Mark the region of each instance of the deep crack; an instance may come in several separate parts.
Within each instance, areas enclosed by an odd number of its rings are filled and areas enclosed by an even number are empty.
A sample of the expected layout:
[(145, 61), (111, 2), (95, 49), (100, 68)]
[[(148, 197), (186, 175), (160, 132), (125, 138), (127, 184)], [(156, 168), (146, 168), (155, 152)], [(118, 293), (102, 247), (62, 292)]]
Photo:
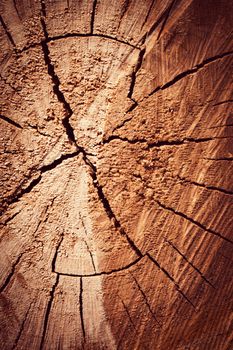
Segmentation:
[(184, 294), (179, 285), (169, 273), (168, 271), (159, 264), (157, 260), (155, 260), (148, 252), (147, 254), (148, 258), (158, 267), (158, 269), (162, 271), (165, 275), (175, 286), (177, 290), (188, 303), (195, 309), (195, 306), (189, 298)]
[(58, 285), (60, 276), (57, 273), (56, 276), (55, 282), (50, 291), (50, 297), (47, 306), (44, 319), (43, 328), (42, 336), (40, 346), (40, 350), (42, 350), (44, 345), (45, 338), (48, 326), (49, 319), (52, 306), (54, 298), (55, 291)]
[(80, 279), (80, 288), (79, 301), (80, 313), (80, 317), (81, 325), (84, 341), (85, 342), (86, 333), (85, 332), (84, 318), (84, 314), (83, 299), (83, 281), (81, 276)]
[(233, 244), (233, 241), (219, 233), (209, 228), (208, 228), (204, 225), (190, 217), (185, 214), (170, 207), (165, 205), (158, 200), (154, 201), (162, 208), (165, 210), (166, 210), (187, 220), (196, 226), (209, 233), (215, 236), (220, 238), (229, 243)]

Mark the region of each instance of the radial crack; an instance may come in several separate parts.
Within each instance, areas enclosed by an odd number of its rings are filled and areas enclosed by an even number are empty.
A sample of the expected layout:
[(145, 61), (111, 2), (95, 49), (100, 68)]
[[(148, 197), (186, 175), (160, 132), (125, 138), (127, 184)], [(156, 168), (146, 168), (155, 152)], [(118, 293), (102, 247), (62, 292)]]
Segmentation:
[(195, 271), (200, 275), (202, 279), (212, 287), (215, 288), (213, 284), (209, 281), (208, 280), (200, 270), (183, 254), (181, 252), (172, 242), (165, 238), (165, 242), (166, 242), (181, 256)]
[(233, 100), (226, 100), (224, 101), (220, 101), (214, 104), (213, 106), (217, 106), (222, 105), (226, 103), (232, 103), (233, 101)]
[(10, 32), (7, 27), (7, 26), (4, 21), (1, 15), (0, 16), (0, 22), (8, 38), (14, 49), (16, 49), (16, 45)]
[(186, 179), (187, 178), (182, 177), (179, 175), (177, 175), (177, 178), (182, 181), (182, 182), (191, 184), (202, 188), (219, 192), (229, 195), (233, 195), (233, 191), (232, 191), (222, 188), (210, 185), (205, 185), (205, 184), (190, 180)]
[[(119, 140), (124, 142), (128, 142), (129, 144), (133, 144), (142, 143), (147, 144), (148, 148), (168, 146), (177, 146), (189, 143), (199, 143), (208, 142), (216, 139), (220, 139), (229, 138), (227, 137), (205, 137), (201, 138), (187, 137), (182, 138), (184, 139), (172, 140), (159, 140), (155, 142), (150, 142), (144, 138), (142, 139), (129, 139), (126, 137), (122, 137), (118, 135), (112, 135), (108, 137), (109, 138), (103, 140), (103, 144), (107, 144), (113, 140)], [(128, 121), (126, 120), (122, 125), (116, 128), (115, 129), (119, 128), (124, 125)], [(131, 119), (132, 118), (128, 119), (131, 120)]]
[[(89, 252), (92, 263), (93, 268), (95, 273), (96, 273), (96, 269), (94, 259), (93, 254), (86, 240), (83, 241), (85, 242), (88, 252)], [(80, 213), (79, 214), (79, 215), (84, 231), (86, 235), (87, 237), (88, 235), (83, 219)]]
[(56, 264), (58, 253), (59, 250), (64, 238), (64, 231), (62, 231), (60, 238), (58, 241), (57, 245), (56, 246), (54, 256), (52, 262), (52, 272), (54, 272), (55, 274), (56, 270)]
[(173, 0), (169, 6), (164, 10), (160, 16), (154, 23), (151, 27), (143, 36), (140, 40), (139, 42), (143, 45), (145, 42), (153, 33), (158, 27), (162, 21), (166, 19), (167, 13), (170, 12), (171, 4), (173, 7), (173, 4), (174, 0)]
[(16, 127), (17, 128), (23, 129), (23, 127), (18, 123), (8, 117), (1, 115), (0, 114), (0, 119), (1, 119), (10, 124)]
[(136, 330), (136, 328), (134, 324), (134, 322), (133, 322), (128, 309), (126, 305), (122, 299), (121, 299), (119, 295), (118, 296), (120, 300), (127, 315), (130, 321), (130, 322), (135, 330)]
[(47, 42), (49, 37), (45, 20), (46, 14), (46, 9), (44, 1), (42, 0), (41, 3), (41, 23), (45, 39), (45, 40), (41, 42), (41, 44), (44, 56), (44, 60), (48, 70), (48, 73), (52, 81), (53, 85), (53, 89), (54, 93), (57, 97), (58, 101), (62, 104), (65, 111), (65, 116), (62, 120), (62, 123), (66, 131), (68, 138), (70, 142), (76, 144), (75, 136), (74, 135), (74, 131), (69, 121), (69, 120), (73, 113), (72, 109), (69, 103), (67, 102), (63, 93), (60, 89), (60, 84), (61, 84), (58, 76), (55, 72), (54, 65), (53, 65), (50, 57), (50, 53)]
[(93, 4), (91, 16), (90, 31), (92, 35), (94, 33), (94, 29), (95, 15), (97, 3), (97, 0), (93, 0)]
[(12, 349), (13, 350), (17, 348), (18, 344), (19, 341), (22, 333), (24, 329), (25, 323), (27, 319), (29, 312), (33, 303), (34, 302), (31, 302), (25, 316), (21, 325), (18, 333), (13, 346)]
[(39, 168), (40, 174), (34, 179), (29, 183), (29, 185), (24, 188), (20, 187), (15, 190), (14, 193), (7, 198), (4, 203), (5, 207), (2, 211), (2, 214), (6, 210), (8, 206), (19, 201), (25, 194), (29, 193), (39, 184), (42, 179), (42, 175), (47, 172), (52, 170), (57, 166), (63, 162), (64, 160), (72, 158), (76, 156), (81, 152), (79, 151), (75, 151), (74, 153), (62, 155), (51, 163), (47, 165), (42, 166)]
[(141, 31), (142, 29), (146, 23), (148, 19), (151, 12), (152, 8), (156, 1), (157, 0), (152, 0), (150, 5), (148, 9), (148, 11), (146, 15), (145, 19), (141, 26)]
[(128, 9), (131, 2), (131, 0), (124, 0), (124, 1), (121, 11), (120, 19), (120, 23)]
[(159, 321), (157, 319), (153, 311), (152, 310), (147, 298), (145, 293), (142, 289), (137, 280), (133, 275), (134, 274), (130, 273), (138, 288), (141, 294), (142, 295), (146, 305), (150, 312), (152, 316), (158, 325), (161, 327), (161, 325)]
[(215, 236), (220, 238), (229, 243), (233, 244), (233, 241), (225, 237), (221, 234), (209, 228), (190, 217), (183, 213), (174, 209), (163, 204), (158, 200), (154, 201), (162, 208), (172, 213), (185, 219), (190, 222), (196, 226), (209, 233)]
[(200, 63), (193, 67), (177, 75), (172, 79), (166, 83), (162, 85), (157, 87), (150, 93), (149, 93), (148, 97), (153, 95), (160, 90), (164, 90), (170, 87), (176, 83), (184, 78), (185, 78), (196, 73), (201, 69), (210, 64), (222, 59), (223, 58), (229, 56), (233, 54), (233, 51), (229, 51), (221, 54), (216, 55), (208, 58), (204, 60)]
[(87, 157), (85, 152), (83, 152), (83, 157), (84, 161), (89, 168), (90, 170), (90, 175), (93, 181), (93, 185), (97, 191), (100, 202), (101, 202), (108, 217), (114, 224), (115, 228), (121, 235), (125, 237), (132, 249), (139, 257), (143, 256), (140, 250), (139, 249), (128, 235), (121, 225), (120, 221), (117, 218), (111, 207), (109, 202), (103, 191), (102, 187), (99, 183), (97, 176), (97, 170), (94, 164), (93, 165)]
[(21, 253), (16, 260), (12, 266), (11, 269), (10, 273), (9, 273), (4, 282), (0, 288), (0, 293), (3, 293), (5, 289), (6, 289), (12, 278), (18, 265), (19, 264), (22, 257), (24, 253)]
[(164, 15), (164, 17), (165, 17), (162, 25), (157, 37), (157, 40), (159, 40), (164, 30), (166, 24), (170, 15), (171, 11), (175, 4), (176, 0), (173, 0), (169, 6), (168, 7)]
[(177, 290), (188, 303), (195, 309), (195, 305), (192, 302), (182, 291), (179, 285), (169, 273), (167, 270), (162, 267), (161, 266), (148, 252), (147, 255), (148, 257), (165, 275), (175, 286)]
[(40, 350), (42, 350), (43, 349), (46, 333), (48, 326), (49, 319), (52, 306), (54, 298), (55, 291), (58, 285), (60, 276), (57, 273), (56, 276), (55, 282), (50, 291), (50, 297), (47, 306), (45, 314), (43, 326), (43, 331), (40, 346)]
[(80, 278), (80, 288), (79, 301), (80, 313), (80, 317), (81, 325), (84, 341), (85, 342), (86, 333), (85, 333), (84, 316), (83, 299), (83, 281), (81, 276)]
[(233, 157), (221, 157), (215, 158), (207, 157), (202, 158), (206, 160), (217, 161), (232, 161), (233, 159)]
[(18, 16), (21, 21), (22, 19), (19, 12), (18, 7), (16, 3), (16, 0), (13, 0), (14, 7)]
[(136, 103), (136, 101), (132, 98), (135, 86), (136, 81), (136, 77), (138, 72), (140, 69), (142, 65), (143, 59), (146, 51), (145, 47), (144, 49), (140, 50), (138, 57), (138, 59), (136, 65), (133, 70), (131, 77), (131, 81), (128, 94), (127, 97), (131, 99), (132, 101)]

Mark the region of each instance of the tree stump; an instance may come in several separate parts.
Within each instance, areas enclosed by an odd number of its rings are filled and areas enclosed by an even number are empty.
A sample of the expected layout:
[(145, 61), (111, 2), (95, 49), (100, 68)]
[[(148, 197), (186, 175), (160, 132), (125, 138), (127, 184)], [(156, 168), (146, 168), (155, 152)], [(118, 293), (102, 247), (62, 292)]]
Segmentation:
[(70, 349), (222, 350), (232, 350), (232, 260), (233, 130), (231, 77), (233, 48), (232, 33), (233, 6), (230, 0), (137, 0), (69, 0), (2, 0), (0, 6), (1, 126), (1, 208), (2, 214), (0, 244), (1, 262), (0, 287), (1, 317), (1, 349), (45, 350)]

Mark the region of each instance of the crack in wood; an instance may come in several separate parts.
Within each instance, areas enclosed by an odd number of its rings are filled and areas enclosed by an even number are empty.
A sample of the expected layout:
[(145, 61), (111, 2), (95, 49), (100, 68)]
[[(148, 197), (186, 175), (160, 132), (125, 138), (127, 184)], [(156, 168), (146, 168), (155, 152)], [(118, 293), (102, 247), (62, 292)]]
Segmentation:
[(170, 281), (175, 285), (176, 289), (189, 304), (195, 309), (196, 309), (195, 305), (192, 302), (184, 293), (181, 289), (179, 285), (169, 273), (168, 271), (159, 264), (157, 260), (155, 260), (148, 252), (147, 254), (148, 258), (157, 266), (159, 270), (161, 270)]
[(12, 36), (9, 30), (8, 29), (6, 24), (5, 21), (4, 21), (2, 16), (0, 14), (0, 22), (10, 42), (13, 47), (14, 51), (16, 49), (16, 45)]
[(124, 40), (107, 34), (97, 33), (67, 33), (65, 34), (53, 36), (49, 36), (43, 40), (39, 42), (34, 43), (17, 50), (17, 53), (21, 53), (42, 45), (44, 43), (49, 44), (47, 43), (53, 42), (59, 40), (70, 38), (79, 38), (88, 37), (86, 38), (93, 37), (102, 38), (104, 39), (113, 41), (129, 46), (134, 49), (141, 50), (139, 46), (132, 44)]
[(142, 289), (136, 278), (134, 277), (132, 273), (130, 273), (141, 294), (143, 297), (145, 303), (153, 318), (159, 326), (161, 328), (162, 326), (160, 322), (159, 322), (150, 306), (149, 302), (145, 293)]
[(18, 333), (13, 345), (12, 350), (16, 349), (18, 347), (18, 343), (21, 337), (22, 333), (24, 330), (25, 323), (27, 319), (29, 313), (31, 309), (31, 307), (33, 303), (34, 302), (31, 302), (25, 316), (21, 325)]
[(38, 169), (40, 173), (37, 177), (30, 182), (29, 185), (24, 188), (20, 187), (11, 195), (5, 200), (4, 205), (5, 203), (5, 209), (3, 205), (3, 209), (4, 208), (1, 213), (2, 214), (7, 210), (8, 206), (19, 201), (24, 195), (29, 193), (39, 184), (42, 179), (42, 175), (47, 172), (52, 170), (62, 163), (65, 160), (73, 158), (77, 156), (80, 152), (81, 151), (75, 151), (75, 152), (68, 154), (61, 155), (59, 158), (54, 160), (54, 161), (47, 165), (42, 166)]
[(82, 332), (84, 340), (85, 343), (86, 334), (85, 331), (84, 317), (84, 313), (83, 298), (83, 281), (81, 276), (80, 278), (80, 289), (79, 300), (79, 304), (80, 310), (79, 308), (80, 313), (80, 317)]
[(22, 129), (24, 128), (18, 123), (8, 117), (4, 116), (5, 115), (0, 115), (0, 119), (1, 119), (17, 128)]
[(155, 201), (161, 208), (170, 212), (174, 214), (183, 218), (188, 221), (194, 225), (211, 234), (222, 239), (223, 240), (229, 243), (233, 244), (233, 241), (219, 233), (209, 228), (197, 221), (183, 213), (174, 209), (174, 208), (167, 206), (162, 203), (158, 200), (155, 200)]
[(118, 296), (119, 298), (128, 317), (130, 322), (132, 325), (135, 331), (136, 331), (136, 326), (135, 328), (134, 322), (133, 322), (128, 309), (126, 305), (122, 299), (121, 299), (119, 295)]
[(3, 293), (11, 281), (12, 278), (19, 263), (20, 263), (21, 259), (24, 254), (25, 253), (21, 253), (17, 258), (13, 265), (12, 265), (10, 273), (8, 275), (0, 288), (0, 293)]
[(147, 98), (153, 95), (160, 90), (164, 90), (172, 86), (181, 80), (187, 77), (196, 73), (201, 69), (226, 57), (231, 56), (233, 53), (233, 51), (229, 51), (221, 54), (216, 55), (208, 58), (199, 63), (193, 67), (185, 71), (180, 73), (177, 75), (172, 79), (166, 83), (157, 87), (151, 92), (150, 92), (146, 98)]
[[(135, 144), (139, 143), (146, 144), (148, 148), (148, 149), (156, 147), (172, 146), (176, 146), (183, 145), (189, 143), (200, 143), (212, 141), (218, 139), (224, 139), (231, 138), (227, 136), (205, 137), (201, 138), (187, 137), (182, 138), (184, 139), (166, 140), (159, 140), (155, 142), (150, 142), (144, 138), (140, 139), (140, 138), (133, 139), (129, 139), (126, 137), (122, 137), (118, 135), (113, 134), (108, 137), (108, 138), (103, 140), (101, 144), (106, 144), (114, 140), (117, 140), (129, 143), (130, 144)], [(123, 122), (126, 123), (127, 121)]]
[(13, 4), (17, 14), (20, 20), (22, 21), (22, 17), (20, 15), (16, 1), (17, 0), (13, 0)]
[(206, 160), (217, 161), (232, 161), (233, 159), (233, 157), (222, 157), (214, 158), (208, 157), (204, 157), (202, 158)]
[(93, 3), (91, 16), (90, 29), (90, 33), (92, 34), (94, 33), (94, 29), (95, 15), (97, 3), (97, 0), (93, 0)]
[(215, 191), (228, 195), (233, 195), (233, 191), (211, 185), (205, 185), (204, 183), (200, 183), (196, 181), (190, 180), (186, 178), (179, 175), (175, 176), (184, 183), (187, 183), (193, 185), (209, 190)]
[(215, 287), (205, 276), (189, 259), (174, 245), (171, 241), (165, 238), (165, 242), (166, 242), (181, 256), (195, 271), (200, 275), (202, 279), (212, 287), (215, 289), (216, 289)]
[(59, 283), (59, 278), (61, 277), (57, 274), (55, 275), (56, 277), (55, 282), (52, 287), (50, 291), (50, 295), (49, 299), (45, 313), (44, 321), (43, 326), (43, 330), (40, 344), (40, 348), (38, 349), (42, 350), (44, 346), (44, 343), (47, 330), (48, 326), (49, 319), (52, 306), (54, 298), (54, 295), (57, 287)]
[(127, 97), (131, 99), (135, 104), (136, 102), (133, 98), (133, 94), (136, 82), (136, 77), (138, 72), (141, 68), (143, 60), (146, 50), (146, 48), (143, 48), (143, 49), (139, 51), (138, 59), (136, 64), (131, 75), (131, 80), (129, 90)]
[[(93, 254), (86, 240), (84, 240), (85, 244), (87, 248), (87, 250), (90, 256), (93, 268), (95, 273), (97, 272), (96, 269), (95, 263), (94, 260)], [(86, 235), (87, 237), (88, 235), (83, 219), (80, 213), (79, 214), (79, 215), (84, 231)]]
[[(181, 80), (196, 73), (201, 69), (204, 68), (210, 64), (214, 63), (221, 59), (229, 56), (233, 54), (233, 51), (229, 51), (208, 58), (199, 63), (195, 66), (185, 71), (180, 73), (173, 78), (169, 81), (164, 84), (157, 87), (151, 92), (146, 96), (145, 96), (139, 101), (135, 101), (135, 103), (127, 110), (125, 114), (131, 113), (134, 110), (139, 107), (141, 107), (141, 103), (159, 91), (161, 91), (165, 90), (169, 88)], [(132, 117), (127, 119), (129, 120), (123, 121), (124, 125), (129, 121), (133, 119), (134, 116), (130, 116)], [(116, 128), (118, 129), (121, 127), (117, 126)]]
[(60, 238), (58, 241), (57, 245), (56, 246), (54, 255), (52, 261), (51, 265), (52, 267), (52, 272), (55, 273), (56, 273), (56, 264), (58, 253), (59, 250), (64, 239), (64, 231), (62, 231)]
[(171, 6), (171, 4), (175, 1), (173, 0), (172, 0), (170, 5), (169, 3), (168, 7), (162, 12), (162, 13), (159, 17), (153, 24), (149, 30), (145, 33), (139, 41), (139, 44), (140, 42), (142, 46), (143, 45), (155, 31), (163, 20), (166, 19), (167, 14)]
[(113, 269), (109, 271), (104, 271), (98, 272), (91, 274), (75, 274), (65, 273), (58, 271), (52, 271), (58, 274), (63, 276), (74, 277), (83, 277), (81, 278), (90, 277), (97, 277), (103, 275), (109, 275), (122, 272), (127, 270), (141, 261), (141, 259), (146, 255), (144, 254), (143, 256), (136, 259), (130, 263), (122, 267), (117, 269)]
[(157, 0), (152, 0), (150, 5), (148, 9), (148, 11), (145, 17), (144, 21), (141, 26), (141, 31), (147, 22), (153, 6), (154, 6), (154, 5), (156, 1)]
[[(121, 22), (127, 11), (131, 3), (131, 0), (124, 0), (123, 4), (121, 8), (120, 21), (119, 23), (121, 23)], [(119, 30), (119, 26), (120, 26), (119, 24), (118, 28)]]
[(174, 6), (177, 0), (173, 0), (169, 6), (168, 7), (164, 15), (164, 17), (165, 17), (160, 30), (157, 37), (157, 41), (159, 40), (163, 32), (169, 17), (171, 13), (172, 9)]
[(213, 104), (213, 106), (216, 106), (224, 104), (232, 103), (233, 101), (232, 99), (228, 99), (228, 100), (219, 101), (218, 103)]
[(76, 144), (75, 135), (74, 136), (74, 131), (69, 121), (73, 113), (72, 109), (70, 105), (67, 101), (63, 93), (60, 88), (60, 81), (58, 76), (56, 73), (50, 57), (50, 53), (47, 42), (48, 38), (48, 35), (46, 23), (44, 18), (46, 14), (45, 5), (43, 1), (41, 1), (41, 5), (43, 4), (41, 11), (43, 16), (41, 18), (41, 22), (45, 39), (45, 41), (42, 41), (41, 44), (44, 56), (45, 65), (47, 66), (48, 74), (50, 77), (52, 81), (53, 85), (53, 90), (59, 102), (62, 104), (65, 111), (65, 116), (62, 120), (62, 123), (66, 131), (67, 136), (71, 143), (72, 143)]

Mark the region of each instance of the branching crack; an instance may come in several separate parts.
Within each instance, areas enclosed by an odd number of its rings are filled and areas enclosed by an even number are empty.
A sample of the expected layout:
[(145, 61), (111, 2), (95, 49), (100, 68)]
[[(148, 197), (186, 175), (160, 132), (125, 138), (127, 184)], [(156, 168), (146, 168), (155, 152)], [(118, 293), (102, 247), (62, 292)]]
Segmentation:
[(41, 44), (44, 56), (45, 63), (47, 67), (49, 76), (50, 76), (53, 84), (53, 89), (54, 93), (57, 97), (58, 101), (62, 104), (65, 111), (65, 116), (62, 120), (62, 123), (66, 131), (68, 138), (70, 142), (76, 144), (74, 133), (74, 131), (69, 121), (69, 120), (73, 113), (72, 109), (69, 103), (67, 102), (63, 93), (60, 89), (60, 82), (59, 78), (55, 72), (54, 65), (53, 65), (50, 57), (50, 53), (47, 42), (48, 42), (49, 36), (47, 30), (46, 21), (45, 23), (46, 11), (45, 2), (42, 0), (41, 3), (41, 23), (45, 39), (45, 40), (41, 42)]
[(182, 182), (187, 183), (200, 187), (210, 190), (216, 191), (229, 195), (233, 195), (233, 191), (228, 190), (223, 188), (220, 188), (215, 186), (205, 185), (205, 184), (190, 180), (186, 179), (187, 178), (182, 177), (179, 175), (177, 175), (177, 178), (182, 181)]
[(157, 319), (153, 311), (154, 310), (152, 310), (146, 295), (144, 291), (142, 289), (137, 280), (133, 275), (131, 272), (131, 275), (139, 290), (141, 294), (142, 295), (146, 305), (150, 312), (153, 318), (160, 327), (161, 327), (161, 325), (159, 321)]
[(202, 279), (212, 287), (215, 288), (213, 284), (209, 281), (207, 279), (201, 271), (189, 260), (188, 259), (172, 242), (167, 239), (165, 239), (165, 243), (166, 242), (181, 256), (195, 271), (200, 275)]
[(147, 255), (148, 257), (165, 275), (175, 286), (177, 290), (188, 303), (195, 309), (195, 305), (192, 302), (182, 291), (179, 285), (169, 273), (167, 270), (162, 267), (161, 266), (148, 252)]
[(45, 314), (43, 327), (43, 331), (40, 346), (40, 350), (42, 350), (44, 345), (45, 338), (48, 325), (50, 314), (50, 313), (52, 306), (54, 298), (55, 291), (58, 285), (60, 276), (57, 273), (56, 276), (55, 282), (50, 291), (50, 297), (48, 302), (47, 307)]
[(209, 228), (190, 217), (183, 213), (174, 209), (163, 204), (158, 200), (156, 200), (156, 202), (159, 206), (165, 210), (169, 211), (174, 214), (179, 216), (187, 220), (196, 226), (209, 233), (224, 240), (229, 243), (233, 244), (233, 241), (219, 233)]
[[(140, 104), (138, 101), (135, 101), (133, 105), (127, 110), (125, 114), (127, 114), (131, 112), (135, 109), (140, 106), (142, 102), (159, 91), (165, 90), (184, 78), (185, 78), (190, 75), (192, 75), (196, 73), (201, 69), (208, 65), (217, 61), (225, 57), (229, 56), (233, 54), (233, 51), (229, 51), (221, 54), (210, 57), (204, 60), (200, 63), (193, 67), (177, 75), (172, 79), (166, 83), (157, 87), (151, 92), (146, 96), (145, 96), (140, 100)], [(122, 123), (125, 124), (133, 118), (133, 116), (130, 116), (132, 117), (125, 121)], [(118, 125), (117, 129), (121, 128)], [(143, 42), (144, 43), (145, 39)]]
[(84, 341), (85, 343), (85, 339), (86, 335), (85, 333), (84, 316), (83, 299), (83, 281), (81, 276), (80, 279), (80, 288), (79, 301), (80, 313), (80, 317), (81, 325)]
[(1, 115), (0, 114), (0, 119), (1, 119), (17, 128), (23, 129), (23, 127), (18, 123), (8, 117)]
[(19, 264), (21, 259), (24, 254), (25, 253), (21, 253), (16, 260), (12, 266), (11, 269), (10, 273), (9, 273), (4, 282), (0, 288), (0, 293), (3, 293), (5, 289), (6, 289), (12, 278), (18, 265)]

